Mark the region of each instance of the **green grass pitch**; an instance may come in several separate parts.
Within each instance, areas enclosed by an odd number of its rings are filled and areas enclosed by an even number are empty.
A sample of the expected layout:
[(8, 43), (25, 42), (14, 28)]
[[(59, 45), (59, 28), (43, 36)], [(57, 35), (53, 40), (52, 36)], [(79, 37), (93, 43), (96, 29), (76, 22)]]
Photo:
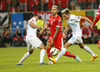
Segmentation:
[[(38, 49), (34, 49), (34, 53), (28, 58), (24, 61), (22, 66), (16, 66), (16, 64), (27, 51), (26, 47), (22, 47), (8, 48), (0, 48), (0, 72), (100, 72), (100, 57), (99, 57), (93, 62), (91, 62), (91, 60), (92, 56), (88, 53), (78, 47), (78, 45), (75, 45), (71, 46), (70, 49), (69, 47), (67, 51), (68, 51), (74, 54), (79, 56), (82, 60), (83, 61), (82, 63), (78, 63), (75, 59), (68, 57), (64, 57), (66, 56), (61, 57), (56, 64), (52, 65), (39, 65), (39, 61), (40, 57), (39, 58), (40, 52), (40, 50)], [(97, 46), (97, 44), (89, 44), (86, 46), (89, 46), (94, 52), (100, 56), (100, 51)], [(47, 62), (48, 62), (48, 59), (46, 54), (45, 57), (44, 61)]]

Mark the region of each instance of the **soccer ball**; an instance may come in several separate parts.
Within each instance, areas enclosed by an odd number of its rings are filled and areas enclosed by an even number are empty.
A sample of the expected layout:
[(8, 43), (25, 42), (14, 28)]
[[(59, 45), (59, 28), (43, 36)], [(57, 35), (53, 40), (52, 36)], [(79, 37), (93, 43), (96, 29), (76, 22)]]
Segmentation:
[(58, 49), (53, 47), (52, 49), (51, 47), (50, 53), (52, 56), (56, 56), (58, 53)]

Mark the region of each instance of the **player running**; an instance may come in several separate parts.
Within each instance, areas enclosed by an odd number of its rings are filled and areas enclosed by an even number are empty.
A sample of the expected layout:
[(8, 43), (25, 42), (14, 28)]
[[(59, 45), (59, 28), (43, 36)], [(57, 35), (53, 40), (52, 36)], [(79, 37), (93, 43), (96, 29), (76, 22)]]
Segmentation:
[(28, 52), (24, 54), (24, 55), (19, 62), (20, 63), (15, 64), (18, 65), (22, 65), (22, 62), (33, 53), (33, 47), (37, 48), (35, 49), (40, 48), (41, 49), (40, 54), (40, 62), (39, 63), (40, 65), (45, 64), (43, 60), (44, 58), (46, 49), (44, 45), (40, 39), (38, 38), (36, 34), (37, 34), (37, 29), (42, 30), (40, 32), (41, 35), (46, 28), (47, 26), (46, 24), (43, 30), (40, 29), (43, 29), (41, 27), (37, 26), (37, 22), (36, 22), (38, 19), (38, 15), (34, 14), (30, 20), (28, 22), (27, 29), (27, 33), (26, 38), (27, 48)]
[(95, 25), (98, 21), (100, 18), (100, 3), (96, 14), (96, 15), (95, 19), (92, 25), (95, 26)]
[[(96, 24), (99, 20), (100, 18), (100, 3), (96, 14), (96, 15), (95, 19), (92, 25), (94, 28)], [(98, 43), (98, 47), (100, 50), (100, 37)]]
[[(63, 46), (63, 38), (61, 28), (62, 21), (61, 17), (57, 14), (58, 12), (58, 6), (54, 5), (53, 4), (51, 11), (52, 15), (50, 17), (50, 21), (47, 23), (50, 27), (50, 31), (51, 33), (49, 38), (47, 42), (47, 54), (48, 58), (51, 57), (52, 57), (50, 53), (50, 50), (52, 46), (60, 50), (61, 50), (61, 49)], [(79, 62), (81, 62), (81, 59), (76, 55), (74, 55), (69, 52), (65, 52), (64, 56), (73, 57), (74, 58)], [(51, 61), (49, 61), (48, 64), (53, 64), (53, 62)]]
[(60, 52), (56, 58), (55, 59), (51, 58), (49, 58), (52, 62), (56, 63), (58, 59), (64, 55), (66, 51), (66, 47), (67, 48), (73, 44), (78, 43), (78, 44), (80, 47), (81, 48), (88, 52), (89, 53), (93, 56), (91, 60), (91, 61), (95, 61), (93, 60), (99, 56), (95, 54), (94, 53), (88, 46), (84, 45), (81, 37), (82, 37), (82, 33), (80, 28), (80, 24), (79, 23), (80, 19), (84, 19), (91, 23), (92, 25), (92, 22), (86, 17), (80, 16), (76, 16), (72, 14), (71, 15), (69, 11), (67, 8), (63, 10), (62, 13), (63, 16), (67, 21), (68, 26), (66, 27), (63, 33), (64, 37), (66, 32), (70, 27), (72, 30), (72, 34), (73, 36), (69, 39), (67, 43), (65, 43), (64, 48), (63, 46)]

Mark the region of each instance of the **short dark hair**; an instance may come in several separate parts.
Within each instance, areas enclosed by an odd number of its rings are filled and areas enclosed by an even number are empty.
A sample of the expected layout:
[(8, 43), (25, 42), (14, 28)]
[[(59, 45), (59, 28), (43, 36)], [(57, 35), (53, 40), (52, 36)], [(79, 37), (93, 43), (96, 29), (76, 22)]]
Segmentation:
[(35, 16), (39, 16), (37, 14), (33, 14), (33, 12), (30, 17), (31, 18)]
[(70, 14), (69, 9), (67, 8), (61, 11), (63, 12), (60, 13), (65, 14)]

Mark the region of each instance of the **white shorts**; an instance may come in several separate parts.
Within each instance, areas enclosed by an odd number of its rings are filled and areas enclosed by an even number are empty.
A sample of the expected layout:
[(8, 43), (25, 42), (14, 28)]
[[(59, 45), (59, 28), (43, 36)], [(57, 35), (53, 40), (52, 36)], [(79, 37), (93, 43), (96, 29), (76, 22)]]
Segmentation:
[(72, 36), (68, 41), (69, 42), (72, 44), (79, 43), (83, 43), (83, 41), (81, 37), (76, 37)]
[(31, 50), (34, 46), (36, 49), (41, 45), (42, 41), (37, 37), (29, 36), (31, 37), (26, 37), (27, 49), (27, 50)]

